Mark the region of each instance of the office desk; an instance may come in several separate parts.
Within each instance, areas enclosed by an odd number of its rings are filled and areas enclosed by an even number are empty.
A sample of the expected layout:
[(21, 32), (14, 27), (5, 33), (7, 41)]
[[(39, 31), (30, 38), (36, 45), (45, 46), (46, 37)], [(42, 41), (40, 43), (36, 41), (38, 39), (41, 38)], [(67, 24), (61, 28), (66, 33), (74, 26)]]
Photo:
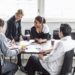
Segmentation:
[[(40, 53), (42, 50), (47, 50), (52, 48), (51, 42), (52, 40), (47, 41), (46, 43), (38, 44), (37, 43), (32, 43), (33, 42), (27, 41), (27, 42), (30, 42), (29, 44), (28, 43), (26, 49), (25, 49), (25, 52), (22, 52), (22, 54), (26, 54), (25, 57), (24, 57), (24, 55), (23, 55), (23, 58), (25, 58), (28, 59), (31, 54), (37, 54)], [(54, 40), (54, 46), (53, 46), (54, 49), (59, 41), (61, 40)], [(74, 43), (75, 43), (75, 40), (74, 40)], [(17, 44), (18, 45), (18, 43)], [(74, 45), (75, 45), (75, 44)], [(52, 52), (53, 53), (53, 52)], [(26, 56), (27, 55), (27, 56)]]
[[(58, 42), (61, 40), (54, 40), (54, 46), (51, 45), (51, 40), (47, 41), (46, 43), (38, 44), (38, 43), (30, 43), (29, 44), (27, 43), (27, 45), (25, 50), (25, 52), (22, 52), (22, 53), (26, 53), (26, 54), (38, 54), (38, 53), (41, 53), (41, 51), (49, 50), (49, 49), (55, 48)], [(29, 41), (28, 42), (29, 42)]]
[[(26, 45), (25, 53), (24, 51), (23, 53), (31, 54), (29, 53), (33, 54), (37, 54), (43, 50), (47, 50), (55, 48), (57, 44), (60, 40), (49, 40), (45, 43), (40, 44), (36, 43), (33, 43), (29, 41), (23, 41), (24, 45)], [(52, 47), (52, 41), (54, 41), (54, 45)], [(74, 46), (75, 44), (75, 39), (74, 41)], [(16, 44), (19, 46), (19, 43)]]

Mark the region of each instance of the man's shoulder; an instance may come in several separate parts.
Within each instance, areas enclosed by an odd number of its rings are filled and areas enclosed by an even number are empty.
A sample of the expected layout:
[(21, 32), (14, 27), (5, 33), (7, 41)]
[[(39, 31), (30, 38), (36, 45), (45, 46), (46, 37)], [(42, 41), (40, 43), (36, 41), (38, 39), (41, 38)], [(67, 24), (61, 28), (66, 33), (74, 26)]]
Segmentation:
[(57, 44), (62, 47), (64, 47), (65, 43), (64, 45), (64, 41), (60, 40)]
[(15, 20), (15, 16), (13, 16), (9, 19), (8, 20), (9, 23), (11, 20), (11, 22)]
[(4, 34), (2, 33), (0, 33), (0, 40), (1, 42), (4, 38)]
[(0, 33), (0, 36), (4, 36), (4, 33)]
[(5, 38), (5, 34), (4, 33), (0, 33), (0, 39), (1, 39)]

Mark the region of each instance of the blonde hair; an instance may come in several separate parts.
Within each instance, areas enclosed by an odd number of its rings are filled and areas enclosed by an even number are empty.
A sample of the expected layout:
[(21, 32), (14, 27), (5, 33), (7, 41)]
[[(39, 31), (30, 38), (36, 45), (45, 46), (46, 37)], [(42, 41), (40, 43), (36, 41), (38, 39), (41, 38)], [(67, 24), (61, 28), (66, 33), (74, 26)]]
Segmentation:
[(19, 10), (18, 9), (16, 13), (17, 17), (19, 15), (24, 15), (23, 12), (23, 11), (24, 10), (20, 9)]

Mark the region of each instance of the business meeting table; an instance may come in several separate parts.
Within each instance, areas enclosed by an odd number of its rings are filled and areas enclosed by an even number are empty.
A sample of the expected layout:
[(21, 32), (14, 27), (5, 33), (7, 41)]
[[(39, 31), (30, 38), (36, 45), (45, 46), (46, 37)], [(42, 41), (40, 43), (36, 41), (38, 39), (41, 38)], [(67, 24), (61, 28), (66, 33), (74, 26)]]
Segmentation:
[[(25, 46), (26, 48), (25, 49), (25, 53), (23, 50), (23, 53), (32, 54), (36, 54), (41, 53), (41, 51), (49, 50), (50, 49), (54, 49), (57, 45), (60, 40), (50, 39), (52, 40), (49, 40), (45, 43), (37, 44), (39, 43), (34, 42), (34, 40), (32, 40), (26, 41), (28, 40), (21, 41), (17, 43), (16, 44), (18, 45), (14, 47), (17, 48), (20, 46)], [(75, 44), (75, 39), (74, 41), (74, 46)]]
[(31, 54), (37, 54), (42, 52), (43, 51), (51, 49), (56, 47), (57, 43), (61, 40), (57, 40), (51, 39), (53, 40), (49, 40), (45, 43), (37, 44), (39, 43), (34, 42), (34, 40), (25, 41), (21, 41), (16, 45), (22, 46), (26, 46), (25, 50), (26, 51), (22, 53)]
[[(26, 46), (25, 51), (22, 52), (22, 54), (37, 54), (41, 53), (46, 50), (53, 49), (55, 48), (60, 40), (50, 39), (52, 40), (49, 40), (45, 43), (37, 44), (39, 43), (34, 42), (34, 40), (32, 40), (26, 41), (28, 40), (21, 41), (16, 43), (17, 46), (14, 47), (17, 48), (20, 46)], [(50, 54), (51, 54), (55, 51), (52, 50)], [(75, 39), (74, 41), (74, 46), (75, 44)], [(74, 52), (75, 54), (75, 50), (74, 48)], [(11, 62), (11, 57), (10, 60)]]

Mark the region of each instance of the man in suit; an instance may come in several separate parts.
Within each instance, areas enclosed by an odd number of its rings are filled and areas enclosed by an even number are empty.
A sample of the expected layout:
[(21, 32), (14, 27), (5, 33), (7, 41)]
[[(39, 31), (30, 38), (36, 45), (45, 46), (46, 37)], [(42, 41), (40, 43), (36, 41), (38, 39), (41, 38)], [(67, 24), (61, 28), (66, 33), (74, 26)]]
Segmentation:
[[(1, 19), (0, 20), (0, 59), (2, 55), (3, 56), (14, 56), (18, 54), (22, 51), (22, 48), (21, 47), (17, 47), (17, 46), (11, 43), (12, 44), (10, 48), (9, 44), (10, 46), (10, 43), (3, 32), (4, 21)], [(3, 66), (1, 67), (0, 68), (1, 72), (2, 71), (2, 75), (14, 75), (14, 74), (17, 70), (18, 69), (17, 65), (11, 62), (9, 62), (5, 60), (5, 62), (2, 58), (0, 61), (1, 65), (0, 66)], [(2, 67), (2, 70), (1, 69)]]
[[(5, 32), (6, 37), (10, 39), (14, 42), (19, 42), (20, 40), (21, 39), (22, 39), (21, 26), (21, 20), (23, 16), (23, 11), (20, 9), (19, 9), (14, 16), (13, 16), (7, 21), (7, 25), (6, 34)], [(22, 65), (21, 62), (21, 54), (18, 54), (18, 63), (17, 63), (20, 67)]]
[(23, 16), (23, 11), (20, 9), (19, 9), (14, 16), (11, 17), (7, 22), (7, 26), (6, 33), (5, 33), (8, 38), (15, 41), (19, 41), (20, 39), (21, 34), (22, 36), (21, 31), (21, 20)]

